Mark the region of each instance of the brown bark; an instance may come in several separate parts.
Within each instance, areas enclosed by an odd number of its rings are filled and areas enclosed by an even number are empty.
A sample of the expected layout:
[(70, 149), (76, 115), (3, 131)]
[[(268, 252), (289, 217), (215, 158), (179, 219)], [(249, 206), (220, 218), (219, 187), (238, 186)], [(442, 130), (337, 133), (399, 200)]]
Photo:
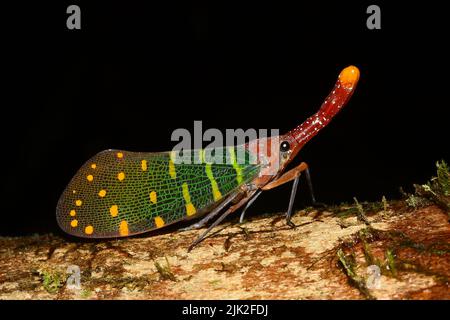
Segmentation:
[[(388, 210), (364, 208), (370, 225), (365, 224), (350, 207), (335, 207), (324, 210), (298, 211), (292, 221), (298, 226), (293, 229), (287, 226), (281, 214), (263, 215), (241, 225), (234, 222), (220, 225), (205, 241), (188, 253), (186, 248), (203, 230), (184, 232), (173, 232), (143, 237), (109, 241), (79, 242), (51, 235), (43, 235), (14, 238), (0, 238), (0, 299), (368, 299), (449, 299), (450, 255), (450, 227), (447, 213), (434, 205), (414, 210), (406, 207), (403, 201), (391, 203)], [(69, 290), (66, 285), (68, 265), (78, 265), (81, 271), (81, 290)], [(379, 287), (369, 286), (367, 265), (377, 265), (381, 272)]]

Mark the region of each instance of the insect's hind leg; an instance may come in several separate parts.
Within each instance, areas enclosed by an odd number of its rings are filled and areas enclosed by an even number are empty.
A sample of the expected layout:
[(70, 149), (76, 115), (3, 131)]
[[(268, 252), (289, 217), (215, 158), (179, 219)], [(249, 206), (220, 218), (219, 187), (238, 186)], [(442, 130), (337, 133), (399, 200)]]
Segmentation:
[(327, 206), (325, 204), (321, 202), (317, 202), (315, 196), (313, 188), (312, 181), (309, 169), (309, 167), (308, 166), (305, 170), (305, 173), (309, 191), (310, 193), (312, 204), (313, 207), (318, 207), (323, 208)]
[(198, 229), (203, 227), (223, 209), (236, 198), (239, 193), (235, 193), (230, 195), (221, 203), (209, 213), (199, 221), (190, 225), (187, 227), (179, 229), (179, 231), (188, 231)]
[(286, 221), (289, 226), (296, 227), (291, 220), (293, 209), (293, 205), (294, 203), (299, 181), (301, 174), (301, 172), (305, 171), (309, 190), (310, 192), (313, 205), (318, 205), (318, 203), (316, 202), (312, 187), (311, 179), (308, 166), (306, 163), (302, 162), (301, 164), (285, 173), (282, 176), (266, 185), (261, 189), (265, 190), (269, 190), (291, 181), (294, 180), (290, 198), (288, 208), (286, 215)]
[[(300, 174), (299, 173), (294, 180), (293, 184), (289, 203), (288, 210), (286, 214), (286, 223), (291, 227), (295, 227), (295, 225), (291, 220), (292, 215), (293, 211), (293, 205), (295, 200), (295, 196), (298, 188), (298, 183), (300, 178)], [(325, 205), (316, 201), (313, 190), (310, 173), (309, 171), (309, 167), (307, 167), (302, 171), (305, 171), (306, 177), (307, 182), (310, 193), (313, 208), (314, 207), (325, 207)]]

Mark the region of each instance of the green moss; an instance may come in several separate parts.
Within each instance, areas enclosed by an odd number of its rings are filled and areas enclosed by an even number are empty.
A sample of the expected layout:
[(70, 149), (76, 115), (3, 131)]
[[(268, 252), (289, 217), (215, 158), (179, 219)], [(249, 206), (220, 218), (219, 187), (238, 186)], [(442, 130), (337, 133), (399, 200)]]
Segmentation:
[(387, 249), (386, 252), (387, 265), (389, 268), (390, 273), (395, 277), (397, 276), (397, 272), (395, 264), (395, 254), (394, 254), (392, 249)]
[(315, 210), (315, 208), (311, 206), (309, 206), (304, 209), (305, 213), (306, 214), (307, 214)]
[(349, 283), (355, 287), (368, 299), (375, 299), (375, 297), (371, 295), (365, 283), (364, 278), (360, 277), (357, 273), (355, 269), (356, 265), (356, 261), (354, 253), (349, 255), (345, 255), (342, 249), (340, 249), (336, 252), (339, 262), (342, 267), (344, 272), (349, 279)]
[(378, 266), (381, 269), (383, 269), (383, 266), (379, 259), (375, 258), (372, 252), (370, 244), (364, 239), (362, 239), (363, 250), (365, 259), (367, 266), (374, 265)]
[(61, 287), (65, 284), (67, 277), (60, 272), (52, 270), (43, 270), (38, 272), (41, 278), (42, 284), (45, 290), (50, 293), (53, 294), (58, 292)]
[(176, 280), (175, 276), (171, 270), (171, 268), (168, 260), (166, 256), (165, 258), (166, 262), (166, 266), (163, 266), (156, 261), (155, 262), (154, 264), (157, 270), (160, 275), (161, 279), (166, 280), (176, 281)]
[(422, 197), (417, 196), (413, 194), (410, 194), (406, 200), (406, 204), (410, 207), (414, 208), (415, 209), (422, 207), (428, 206), (430, 204), (428, 200)]
[(355, 261), (354, 256), (350, 255), (346, 256), (342, 250), (342, 249), (337, 250), (337, 255), (339, 259), (339, 261), (344, 269), (345, 272), (350, 278), (355, 279), (357, 276), (355, 270), (354, 272)]
[(389, 208), (389, 205), (385, 196), (383, 194), (382, 198), (383, 210), (384, 212), (388, 212)]
[[(374, 203), (360, 202), (354, 197), (354, 205), (341, 206), (332, 208), (332, 212), (338, 217), (342, 219), (350, 215), (357, 216), (359, 221), (364, 221), (367, 226), (341, 243), (334, 253), (336, 254), (340, 268), (349, 279), (349, 283), (358, 289), (368, 299), (373, 298), (367, 288), (363, 274), (357, 275), (364, 267), (377, 265), (384, 276), (397, 278), (400, 272), (413, 272), (432, 276), (441, 282), (447, 283), (448, 279), (446, 275), (434, 272), (427, 264), (422, 265), (418, 263), (423, 255), (427, 258), (431, 255), (446, 255), (450, 253), (450, 243), (436, 242), (428, 244), (413, 240), (404, 233), (397, 230), (390, 230), (386, 231), (373, 228), (367, 218), (368, 214), (378, 213), (382, 217), (388, 217), (393, 214), (398, 215), (409, 211), (403, 201), (389, 201), (383, 196), (381, 201)], [(414, 208), (436, 204), (445, 209), (450, 203), (448, 195), (449, 189), (449, 169), (445, 162), (437, 162), (437, 177), (433, 178), (425, 185), (415, 185), (416, 191), (413, 195), (404, 193), (407, 205)], [(412, 261), (404, 261), (399, 258), (399, 250), (407, 247), (417, 251)], [(360, 265), (356, 264), (355, 254), (360, 252), (361, 248), (365, 261)], [(340, 225), (345, 227), (345, 221), (341, 221)], [(374, 253), (381, 253), (380, 256)]]
[(437, 176), (432, 178), (425, 184), (419, 185), (414, 183), (415, 194), (408, 195), (406, 202), (410, 207), (416, 208), (428, 205), (434, 203), (439, 206), (445, 210), (450, 214), (450, 177), (449, 168), (445, 161), (437, 162), (436, 164), (437, 172)]
[(364, 255), (367, 265), (373, 265), (375, 260), (371, 252), (370, 246), (367, 242), (363, 241), (363, 247)]
[(338, 206), (332, 206), (327, 208), (327, 212), (328, 211), (332, 212), (335, 216), (339, 218), (344, 219), (351, 216), (357, 216), (358, 220), (363, 222), (367, 225), (371, 225), (367, 217), (367, 213), (377, 213), (383, 210), (388, 212), (389, 204), (384, 196), (381, 202), (359, 202), (356, 197), (353, 197), (354, 205), (350, 205), (346, 203), (343, 203)]
[(358, 211), (356, 208), (352, 207), (344, 209), (336, 210), (336, 216), (339, 218), (344, 219), (348, 217), (356, 215)]
[(436, 164), (437, 170), (437, 181), (438, 185), (440, 188), (440, 190), (444, 196), (449, 196), (450, 194), (450, 173), (449, 168), (446, 162), (442, 160), (440, 163), (439, 160)]
[(222, 282), (218, 279), (214, 280), (209, 281), (209, 284), (214, 286), (215, 285), (221, 284), (219, 283)]
[(88, 289), (83, 289), (81, 292), (80, 296), (82, 297), (80, 298), (86, 299), (92, 296), (92, 292), (93, 294), (92, 290)]
[(383, 201), (379, 202), (369, 202), (364, 206), (364, 210), (369, 212), (373, 212), (376, 213), (384, 209), (384, 205)]
[(383, 194), (381, 202), (382, 208), (381, 216), (384, 218), (389, 218), (391, 216), (392, 212), (390, 209), (390, 205), (385, 196)]

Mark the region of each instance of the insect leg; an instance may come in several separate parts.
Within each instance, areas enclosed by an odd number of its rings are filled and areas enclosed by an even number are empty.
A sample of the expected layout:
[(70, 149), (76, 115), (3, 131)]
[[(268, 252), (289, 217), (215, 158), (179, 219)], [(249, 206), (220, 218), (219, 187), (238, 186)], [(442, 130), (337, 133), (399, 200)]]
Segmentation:
[(310, 173), (308, 168), (307, 167), (305, 171), (306, 177), (307, 182), (311, 197), (312, 203), (314, 204), (316, 203), (316, 199), (315, 198), (312, 184), (311, 179)]
[(236, 204), (227, 209), (222, 215), (209, 226), (207, 230), (200, 235), (197, 239), (193, 241), (193, 243), (189, 246), (188, 251), (189, 252), (206, 237), (209, 232), (221, 222), (230, 214), (237, 210), (238, 209), (243, 205), (254, 195), (255, 191), (253, 191), (253, 192), (242, 199)]
[(308, 169), (308, 165), (303, 162), (301, 164), (285, 173), (282, 176), (266, 185), (261, 189), (265, 190), (269, 190), (291, 181), (294, 180), (289, 203), (288, 210), (286, 214), (286, 222), (290, 227), (295, 227), (291, 220), (291, 219), (295, 197), (297, 191), (299, 179), (302, 171), (309, 173)]
[(300, 173), (294, 180), (292, 189), (289, 203), (288, 210), (286, 214), (286, 222), (289, 226), (294, 227), (295, 227), (295, 225), (291, 220), (292, 213), (293, 209), (293, 206), (295, 199), (296, 192), (298, 187), (298, 183), (300, 178)]
[(234, 194), (229, 195), (226, 199), (215, 208), (203, 218), (199, 221), (185, 228), (182, 228), (178, 231), (187, 231), (201, 228), (210, 220), (214, 217), (224, 208), (237, 197), (238, 193), (234, 193)]
[(302, 162), (296, 167), (286, 172), (280, 177), (264, 186), (260, 189), (265, 190), (270, 190), (288, 182), (292, 181), (300, 175), (302, 171), (305, 171), (308, 167), (308, 165), (304, 162)]
[(246, 211), (253, 203), (258, 197), (262, 192), (262, 190), (258, 190), (257, 192), (247, 203), (241, 214), (240, 218), (239, 223), (243, 223), (244, 218)]
[(305, 173), (308, 186), (311, 198), (313, 208), (314, 207), (325, 207), (325, 204), (321, 203), (322, 202), (317, 202), (314, 194), (312, 182), (310, 173), (309, 168), (306, 168)]

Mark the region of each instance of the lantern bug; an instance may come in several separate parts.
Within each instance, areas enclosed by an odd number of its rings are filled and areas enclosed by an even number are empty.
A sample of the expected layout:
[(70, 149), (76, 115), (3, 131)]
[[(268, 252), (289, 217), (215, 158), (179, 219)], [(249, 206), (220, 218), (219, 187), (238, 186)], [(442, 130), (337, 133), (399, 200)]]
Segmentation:
[[(312, 193), (308, 165), (304, 162), (284, 173), (287, 166), (296, 156), (305, 144), (330, 122), (351, 97), (359, 79), (359, 70), (353, 65), (342, 70), (334, 87), (317, 112), (296, 128), (281, 136), (264, 138), (268, 144), (277, 144), (268, 164), (267, 158), (244, 145), (243, 153), (238, 153), (237, 147), (225, 147), (221, 149), (215, 149), (225, 161), (216, 163), (205, 160), (205, 150), (192, 150), (190, 156), (199, 158), (200, 162), (186, 163), (179, 163), (172, 152), (147, 153), (107, 150), (99, 153), (84, 164), (72, 179), (62, 194), (58, 202), (56, 213), (58, 225), (66, 232), (75, 236), (90, 238), (101, 238), (124, 237), (147, 232), (182, 220), (203, 217), (200, 221), (191, 225), (188, 229), (199, 228), (218, 215), (222, 214), (190, 245), (189, 250), (203, 240), (209, 231), (229, 215), (245, 205), (240, 218), (241, 222), (246, 210), (263, 191), (272, 189), (293, 180), (293, 186), (286, 216), (287, 224), (293, 226), (291, 219), (296, 192), (300, 175), (304, 170)], [(274, 172), (273, 164), (277, 165)]]

